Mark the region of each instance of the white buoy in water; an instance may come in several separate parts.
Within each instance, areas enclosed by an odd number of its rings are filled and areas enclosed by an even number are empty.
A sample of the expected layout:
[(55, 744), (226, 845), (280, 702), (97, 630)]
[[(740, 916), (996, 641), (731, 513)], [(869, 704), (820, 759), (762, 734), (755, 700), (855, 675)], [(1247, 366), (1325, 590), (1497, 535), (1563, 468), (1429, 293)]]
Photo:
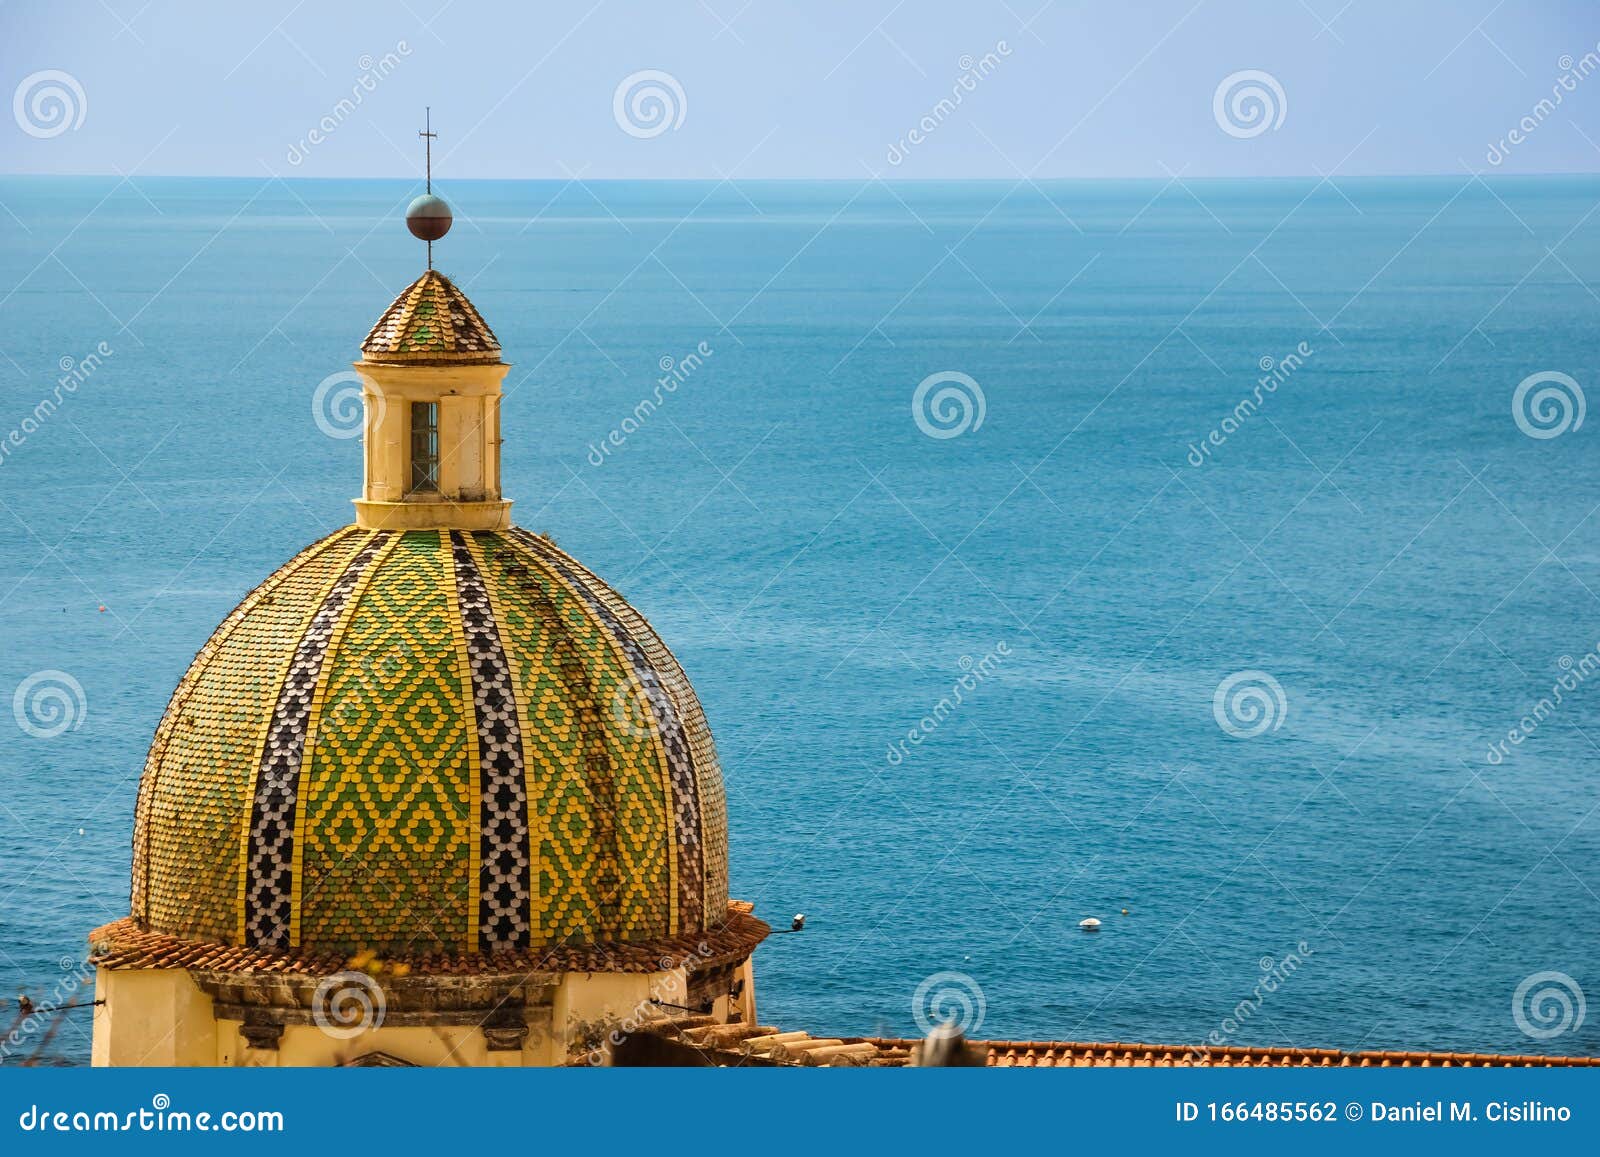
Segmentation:
[(1101, 925), (1101, 921), (1093, 916), (1080, 921), (1079, 927), (1086, 931), (1097, 931)]

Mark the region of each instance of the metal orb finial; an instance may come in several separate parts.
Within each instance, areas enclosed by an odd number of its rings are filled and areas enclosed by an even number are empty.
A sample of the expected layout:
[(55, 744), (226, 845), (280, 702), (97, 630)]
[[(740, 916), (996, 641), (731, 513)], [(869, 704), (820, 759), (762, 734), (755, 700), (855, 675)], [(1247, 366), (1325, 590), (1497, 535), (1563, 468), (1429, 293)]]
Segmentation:
[(419, 239), (429, 242), (438, 240), (447, 234), (453, 223), (453, 215), (447, 203), (437, 195), (428, 193), (418, 197), (411, 202), (406, 212), (406, 224), (411, 233)]
[(426, 193), (412, 201), (407, 210), (406, 223), (412, 235), (427, 242), (427, 260), (429, 271), (433, 268), (432, 243), (446, 235), (453, 222), (453, 216), (447, 203), (441, 198), (431, 193), (431, 142), (437, 135), (431, 131), (431, 107), (425, 110), (425, 128), (418, 134), (425, 142)]

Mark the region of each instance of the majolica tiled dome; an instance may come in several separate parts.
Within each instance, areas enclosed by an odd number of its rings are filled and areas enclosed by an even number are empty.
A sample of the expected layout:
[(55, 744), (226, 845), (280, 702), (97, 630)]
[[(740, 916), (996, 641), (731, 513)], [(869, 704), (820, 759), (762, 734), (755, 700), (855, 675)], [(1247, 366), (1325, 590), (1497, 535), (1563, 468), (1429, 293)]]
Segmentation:
[(464, 293), (439, 271), (430, 269), (396, 298), (370, 331), (362, 345), (363, 359), (372, 362), (460, 365), (500, 362), (502, 349), (495, 335)]
[(132, 918), (147, 932), (263, 949), (352, 952), (370, 949), (394, 956), (497, 953), (561, 944), (633, 942), (679, 937), (721, 924), (728, 914), (725, 809), (717, 756), (699, 704), (679, 665), (644, 619), (617, 594), (546, 539), (526, 532), (380, 531), (350, 527), (310, 546), (262, 584), (222, 623), (179, 685), (156, 734), (142, 780), (136, 816)]

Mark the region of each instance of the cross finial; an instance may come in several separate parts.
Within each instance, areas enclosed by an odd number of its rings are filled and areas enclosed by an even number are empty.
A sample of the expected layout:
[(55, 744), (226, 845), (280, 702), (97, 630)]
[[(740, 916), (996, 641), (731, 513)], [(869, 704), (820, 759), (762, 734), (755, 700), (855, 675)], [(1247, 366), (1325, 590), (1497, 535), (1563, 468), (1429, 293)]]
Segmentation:
[(447, 204), (431, 192), (431, 141), (437, 135), (431, 132), (431, 112), (430, 108), (428, 124), (419, 134), (424, 139), (427, 152), (427, 171), (428, 181), (427, 192), (413, 200), (407, 208), (406, 219), (407, 227), (414, 236), (428, 244), (428, 269), (432, 269), (432, 243), (445, 235), (451, 227), (452, 215)]
[(425, 106), (425, 129), (419, 132), (419, 136), (425, 139), (426, 191), (431, 194), (431, 141), (436, 138), (437, 134), (431, 132), (431, 106)]

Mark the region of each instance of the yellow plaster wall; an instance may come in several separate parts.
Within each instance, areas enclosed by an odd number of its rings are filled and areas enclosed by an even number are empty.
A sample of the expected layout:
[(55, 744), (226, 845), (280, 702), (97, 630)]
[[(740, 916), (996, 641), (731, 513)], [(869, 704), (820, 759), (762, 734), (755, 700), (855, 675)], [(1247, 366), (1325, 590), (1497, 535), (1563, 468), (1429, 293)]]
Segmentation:
[[(212, 1000), (184, 970), (99, 970), (96, 995), (107, 1003), (95, 1008), (92, 1063), (96, 1066), (328, 1067), (345, 1064), (377, 1051), (419, 1066), (531, 1067), (557, 1065), (616, 1028), (635, 1026), (652, 1014), (651, 999), (682, 1000), (683, 971), (648, 974), (567, 974), (557, 985), (552, 1005), (529, 1009), (529, 1031), (520, 1051), (489, 1050), (482, 1030), (475, 1026), (416, 1026), (385, 1024), (349, 1038), (332, 1036), (313, 1024), (286, 1024), (276, 1050), (249, 1048), (237, 1020), (215, 1020)], [(728, 1001), (719, 999), (716, 1011), (725, 1019)], [(753, 987), (745, 988), (753, 1007)]]
[[(355, 368), (362, 378), (365, 406), (363, 494), (356, 502), (357, 524), (365, 528), (394, 530), (435, 529), (495, 530), (510, 527), (509, 503), (501, 499), (499, 407), (501, 383), (510, 367), (506, 364), (446, 366), (357, 362)], [(439, 404), (440, 469), (438, 494), (410, 495), (410, 408), (413, 401)]]
[(212, 1001), (184, 970), (111, 971), (99, 969), (96, 982), (96, 999), (106, 1003), (95, 1006), (91, 1063), (96, 1066), (211, 1066), (217, 1063), (219, 1026), (212, 1016)]
[[(760, 1023), (757, 1015), (756, 992), (753, 958), (748, 958), (739, 966), (739, 975), (743, 982), (741, 993), (737, 1006), (740, 1021), (746, 1024), (755, 1025)], [(726, 1019), (732, 1019), (731, 1013)]]
[(382, 1026), (345, 1039), (331, 1036), (315, 1025), (288, 1025), (285, 1029), (276, 1050), (254, 1049), (245, 1046), (238, 1021), (220, 1021), (217, 1036), (239, 1042), (231, 1057), (219, 1052), (218, 1065), (246, 1067), (335, 1067), (347, 1064), (376, 1051), (422, 1067), (531, 1067), (551, 1064), (549, 1035), (530, 1032), (528, 1044), (522, 1051), (489, 1051), (481, 1030), (471, 1026)]

